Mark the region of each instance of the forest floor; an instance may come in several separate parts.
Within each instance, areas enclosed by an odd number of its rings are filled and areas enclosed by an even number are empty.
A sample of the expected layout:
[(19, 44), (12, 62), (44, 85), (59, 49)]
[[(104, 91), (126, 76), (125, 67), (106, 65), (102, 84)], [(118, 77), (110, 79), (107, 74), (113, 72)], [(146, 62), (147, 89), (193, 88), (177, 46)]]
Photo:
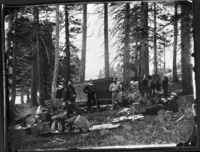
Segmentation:
[[(38, 136), (33, 134), (27, 135), (23, 129), (10, 129), (9, 139), (12, 147), (16, 149), (24, 150), (43, 149), (41, 150), (58, 149), (86, 149), (109, 146), (151, 145), (164, 144), (176, 144), (182, 142), (186, 142), (190, 136), (192, 132), (194, 124), (195, 124), (194, 119), (192, 112), (191, 106), (193, 102), (193, 95), (184, 95), (186, 96), (181, 96), (177, 99), (179, 106), (179, 112), (175, 113), (167, 113), (161, 110), (157, 116), (146, 116), (142, 119), (120, 122), (120, 127), (113, 129), (107, 129), (90, 131), (86, 133), (75, 133), (55, 134), (51, 136), (47, 137)], [(125, 113), (118, 114), (123, 108), (115, 110), (107, 110), (97, 113), (99, 112), (84, 114), (82, 115), (87, 118), (90, 123), (97, 124), (104, 124), (109, 123), (111, 119), (126, 115)], [(175, 91), (182, 88), (180, 82), (171, 85), (169, 89), (171, 93), (171, 91)], [(18, 115), (21, 116), (25, 115), (29, 112), (34, 111), (38, 107), (34, 107), (23, 111)], [(182, 115), (186, 115), (179, 122), (175, 123)], [(33, 115), (29, 119), (29, 121), (34, 121)]]

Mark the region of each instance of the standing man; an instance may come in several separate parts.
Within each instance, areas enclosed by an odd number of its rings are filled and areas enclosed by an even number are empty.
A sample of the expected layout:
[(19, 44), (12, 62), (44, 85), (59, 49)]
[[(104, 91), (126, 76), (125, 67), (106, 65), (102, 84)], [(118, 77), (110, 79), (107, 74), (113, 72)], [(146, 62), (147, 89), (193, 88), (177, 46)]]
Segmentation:
[(76, 115), (79, 115), (79, 108), (76, 103), (75, 101), (77, 94), (76, 96), (76, 92), (73, 86), (73, 82), (72, 80), (68, 80), (66, 83), (66, 86), (63, 92), (63, 97), (66, 105), (67, 115), (67, 119), (71, 118), (70, 117), (70, 114), (74, 108), (75, 112), (76, 110)]
[(93, 102), (96, 102), (98, 110), (99, 112), (99, 106), (98, 102), (96, 98), (96, 88), (94, 84), (93, 83), (92, 79), (90, 79), (89, 83), (83, 90), (83, 92), (87, 94), (88, 96), (87, 95), (88, 99), (88, 109), (90, 113), (91, 111), (91, 102), (93, 99)]
[(111, 83), (109, 87), (109, 91), (112, 92), (111, 98), (112, 96), (112, 108), (114, 111), (115, 105), (116, 103), (117, 105), (117, 97), (119, 90), (119, 85), (117, 83), (117, 78), (113, 77), (113, 83)]

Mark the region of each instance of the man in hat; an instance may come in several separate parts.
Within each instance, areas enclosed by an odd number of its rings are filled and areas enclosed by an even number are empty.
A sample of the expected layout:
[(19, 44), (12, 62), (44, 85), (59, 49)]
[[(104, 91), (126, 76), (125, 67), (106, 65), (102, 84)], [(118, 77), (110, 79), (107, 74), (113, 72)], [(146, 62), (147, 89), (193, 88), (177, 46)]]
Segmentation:
[(76, 115), (77, 115), (81, 114), (79, 112), (79, 108), (76, 103), (75, 101), (76, 99), (76, 92), (73, 86), (73, 82), (72, 80), (68, 80), (66, 83), (66, 86), (63, 92), (63, 97), (66, 105), (67, 115), (67, 119), (71, 118), (70, 117), (70, 114), (74, 108), (75, 112), (76, 110)]
[(111, 83), (109, 87), (109, 91), (112, 92), (111, 99), (112, 97), (112, 108), (114, 111), (115, 106), (117, 103), (117, 97), (119, 90), (119, 84), (117, 82), (117, 78), (113, 77), (113, 82)]
[(142, 110), (141, 113), (143, 115), (157, 115), (160, 110), (171, 111), (175, 113), (176, 112), (178, 112), (178, 104), (176, 100), (178, 97), (176, 93), (172, 93), (169, 98), (161, 98), (161, 99), (158, 104), (154, 105)]
[(88, 100), (88, 111), (91, 112), (91, 101), (96, 102), (97, 102), (97, 107), (99, 112), (99, 106), (98, 102), (96, 98), (96, 90), (97, 92), (96, 87), (93, 83), (93, 81), (94, 80), (90, 79), (89, 83), (83, 90), (83, 92), (87, 94)]
[(167, 98), (167, 100), (163, 103), (163, 107), (165, 111), (179, 112), (178, 111), (178, 104), (176, 100), (178, 98), (177, 94), (172, 92), (169, 98)]

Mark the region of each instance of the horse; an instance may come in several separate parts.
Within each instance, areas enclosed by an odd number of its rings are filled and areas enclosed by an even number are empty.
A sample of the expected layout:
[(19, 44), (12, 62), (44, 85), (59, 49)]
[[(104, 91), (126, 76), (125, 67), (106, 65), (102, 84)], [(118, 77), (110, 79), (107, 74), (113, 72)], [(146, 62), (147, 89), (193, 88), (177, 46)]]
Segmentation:
[(145, 88), (144, 92), (146, 92), (148, 96), (152, 96), (150, 95), (154, 96), (155, 94), (155, 89), (159, 91), (162, 90), (164, 91), (164, 96), (167, 97), (168, 93), (168, 81), (169, 83), (168, 77), (164, 76), (156, 75), (152, 75), (144, 74), (144, 76), (142, 80), (142, 83), (144, 90)]

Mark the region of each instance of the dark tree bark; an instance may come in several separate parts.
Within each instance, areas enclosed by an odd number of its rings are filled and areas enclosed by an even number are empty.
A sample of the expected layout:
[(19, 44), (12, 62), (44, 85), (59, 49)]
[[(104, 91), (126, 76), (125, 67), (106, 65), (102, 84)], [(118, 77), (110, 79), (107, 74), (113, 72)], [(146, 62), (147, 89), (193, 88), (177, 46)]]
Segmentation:
[(141, 84), (142, 79), (144, 75), (145, 74), (149, 74), (149, 58), (148, 41), (148, 3), (146, 2), (141, 2), (141, 26), (143, 30), (143, 32), (141, 36), (141, 48), (140, 52), (139, 67), (139, 89), (141, 94), (144, 95), (143, 89)]
[(54, 106), (56, 102), (56, 93), (57, 81), (58, 75), (59, 59), (59, 5), (56, 5), (56, 42), (55, 46), (56, 44), (55, 49), (55, 61), (54, 70), (53, 79), (52, 86), (51, 95), (53, 109), (55, 106)]
[(156, 31), (157, 33), (157, 28), (156, 13), (156, 2), (154, 2), (154, 74), (157, 74), (158, 73), (157, 70), (158, 72), (157, 67), (157, 36)]
[[(163, 69), (164, 73), (163, 71), (164, 75), (166, 71), (166, 54), (165, 49), (166, 43), (164, 38), (163, 51), (163, 59), (164, 57), (163, 65)], [(164, 37), (167, 37), (165, 35), (167, 34), (164, 34)]]
[(39, 42), (39, 26), (38, 28), (39, 22), (39, 11), (37, 6), (35, 6), (34, 9), (34, 14), (35, 30), (36, 43), (35, 46), (36, 44), (37, 56), (37, 71), (38, 69), (37, 74), (38, 85), (39, 99), (39, 105), (45, 105), (44, 102), (44, 96), (43, 87), (43, 83), (41, 75), (41, 68), (42, 70), (41, 65), (42, 67), (41, 62), (42, 64), (41, 59), (40, 51)]
[(126, 3), (126, 13), (125, 17), (126, 15), (125, 24), (125, 36), (124, 51), (124, 69), (123, 71), (124, 85), (127, 89), (128, 88), (130, 87), (130, 51), (129, 47), (130, 39), (129, 35), (130, 31), (130, 3)]
[(178, 28), (177, 21), (177, 8), (178, 6), (176, 1), (175, 3), (175, 14), (174, 29), (174, 41), (173, 56), (173, 82), (178, 82), (177, 67), (177, 41), (178, 33), (177, 26)]
[(105, 54), (105, 60), (104, 58), (105, 62), (105, 78), (109, 77), (109, 49), (108, 40), (109, 42), (108, 37), (108, 4), (106, 3), (104, 3), (104, 40)]
[[(42, 69), (43, 64), (40, 64), (40, 79), (39, 84), (40, 82), (40, 89), (39, 87), (40, 93), (39, 104), (42, 105), (44, 105), (45, 107), (45, 102), (44, 104), (45, 99), (44, 84), (42, 71), (43, 67)], [(40, 54), (39, 58), (39, 62), (42, 63), (42, 56), (40, 51), (40, 53), (39, 56)]]
[(65, 5), (65, 27), (66, 43), (66, 50), (65, 48), (66, 58), (65, 62), (66, 66), (65, 64), (66, 68), (65, 75), (66, 75), (65, 80), (65, 82), (71, 78), (70, 67), (70, 50), (69, 35), (69, 21), (68, 17), (69, 17), (68, 9), (68, 5)]
[[(136, 63), (135, 70), (135, 75), (133, 79), (133, 81), (138, 81), (139, 77), (139, 54), (140, 50), (139, 52), (140, 44), (139, 46), (140, 39), (139, 39), (136, 37), (135, 36), (136, 50), (135, 48), (136, 53), (135, 51), (136, 56), (135, 57), (135, 63), (136, 61), (135, 65)], [(135, 15), (136, 21), (135, 19), (137, 25), (139, 22), (138, 14), (136, 12), (136, 17)]]
[(15, 11), (15, 21), (14, 30), (13, 45), (13, 54), (12, 65), (13, 69), (12, 78), (12, 96), (11, 101), (12, 107), (14, 107), (16, 96), (16, 68), (17, 64), (16, 57), (16, 49), (17, 47), (15, 35), (16, 28), (16, 24), (18, 13), (19, 12)]
[(134, 81), (138, 80), (139, 76), (139, 70), (138, 69), (139, 65), (138, 67), (139, 55), (139, 50), (138, 39), (136, 39), (136, 56), (135, 61), (136, 59), (136, 64), (137, 66), (135, 68), (135, 74)]
[(181, 22), (181, 59), (182, 77), (182, 84), (183, 90), (182, 94), (188, 95), (186, 94), (191, 94), (193, 93), (192, 80), (192, 75), (191, 58), (191, 50), (190, 33), (190, 16), (189, 18), (190, 8), (186, 5), (181, 5), (181, 12), (183, 16), (182, 15)]
[(9, 110), (9, 116), (11, 121), (13, 119), (15, 115), (14, 116), (15, 111), (14, 113), (14, 106), (15, 102), (14, 98), (12, 101), (12, 98), (10, 102), (9, 97), (9, 96), (11, 92), (13, 93), (11, 89), (10, 88), (12, 85), (12, 78), (9, 77), (13, 74), (13, 67), (9, 66), (11, 51), (12, 52), (11, 42), (13, 37), (13, 32), (12, 34), (14, 25), (13, 23), (15, 11), (14, 10), (9, 12), (8, 21), (8, 29), (6, 34), (5, 43), (5, 57), (6, 67), (5, 67), (7, 79), (6, 88), (8, 101), (9, 103), (8, 102)]
[(82, 47), (81, 62), (80, 77), (80, 82), (83, 82), (85, 79), (85, 72), (86, 56), (86, 50), (87, 34), (87, 4), (83, 4), (83, 19), (82, 34)]
[(36, 52), (37, 51), (33, 50), (32, 55), (33, 59), (32, 62), (32, 66), (31, 81), (31, 106), (38, 106), (37, 97), (37, 61)]
[[(31, 82), (31, 106), (38, 106), (37, 95), (37, 89), (38, 73), (37, 57), (37, 46), (36, 44), (34, 49), (33, 47), (32, 54), (32, 67)], [(36, 17), (36, 13), (37, 13), (35, 9), (36, 9), (35, 6), (33, 11), (34, 17), (34, 21)], [(36, 41), (36, 30), (37, 32), (36, 26), (33, 32), (33, 34)]]
[(21, 90), (21, 104), (24, 104), (24, 89), (22, 85)]
[(29, 90), (28, 87), (26, 91), (27, 99), (27, 103), (30, 103), (30, 99)]

